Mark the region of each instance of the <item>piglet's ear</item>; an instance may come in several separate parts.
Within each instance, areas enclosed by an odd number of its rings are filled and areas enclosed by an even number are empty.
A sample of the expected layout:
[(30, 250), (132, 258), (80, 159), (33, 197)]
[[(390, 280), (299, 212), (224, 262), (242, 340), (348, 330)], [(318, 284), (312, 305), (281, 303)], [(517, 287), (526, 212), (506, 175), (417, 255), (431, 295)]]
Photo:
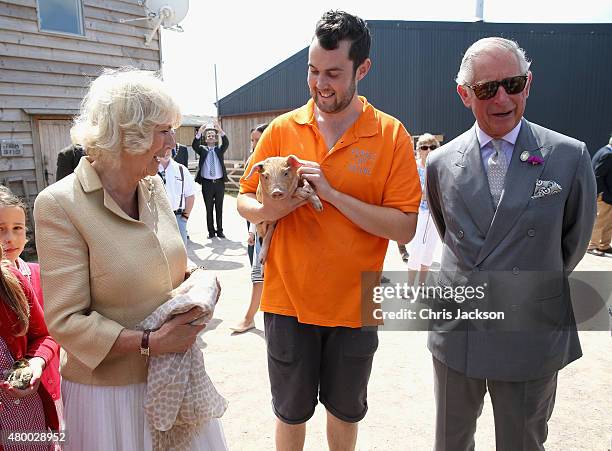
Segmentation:
[(245, 177), (245, 180), (250, 178), (256, 170), (261, 173), (263, 171), (264, 161), (256, 163), (252, 166), (250, 173)]
[(305, 164), (294, 155), (290, 155), (286, 157), (287, 164), (294, 168), (298, 168), (304, 165)]

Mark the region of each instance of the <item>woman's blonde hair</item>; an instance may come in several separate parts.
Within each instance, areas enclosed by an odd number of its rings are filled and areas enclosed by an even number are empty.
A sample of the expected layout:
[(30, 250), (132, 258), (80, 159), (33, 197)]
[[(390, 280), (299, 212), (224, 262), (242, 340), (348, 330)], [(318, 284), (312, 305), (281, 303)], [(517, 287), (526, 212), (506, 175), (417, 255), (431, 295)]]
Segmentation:
[(29, 325), (30, 308), (28, 302), (18, 278), (12, 273), (8, 266), (8, 262), (4, 258), (2, 246), (0, 244), (0, 297), (17, 316), (18, 327), (11, 331), (16, 336), (23, 336), (28, 332)]
[(435, 144), (439, 148), (440, 144), (438, 140), (437, 140), (435, 136), (429, 133), (425, 133), (421, 135), (420, 135), (417, 141), (416, 145), (417, 151), (419, 147), (419, 146), (425, 144), (430, 145)]
[(105, 69), (102, 75), (93, 81), (88, 92), (82, 102), (80, 115), (76, 119), (71, 131), (72, 143), (83, 145), (87, 154), (94, 158), (116, 157), (121, 150), (137, 154), (146, 152), (152, 145), (154, 127), (161, 125), (169, 125), (175, 128), (179, 126), (182, 118), (179, 107), (169, 94), (167, 88), (155, 72), (126, 68), (119, 69)]

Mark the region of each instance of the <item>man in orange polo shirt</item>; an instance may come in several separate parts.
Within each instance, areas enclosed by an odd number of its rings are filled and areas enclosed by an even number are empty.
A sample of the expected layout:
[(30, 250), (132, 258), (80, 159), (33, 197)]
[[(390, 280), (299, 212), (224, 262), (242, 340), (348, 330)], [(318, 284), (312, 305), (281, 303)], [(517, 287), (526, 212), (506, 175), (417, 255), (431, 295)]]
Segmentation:
[(259, 177), (242, 178), (238, 206), (239, 213), (251, 222), (278, 221), (268, 255), (261, 307), (265, 314), (269, 374), (276, 422), (276, 445), (279, 450), (303, 449), (306, 422), (313, 414), (318, 398), (327, 410), (327, 435), (330, 449), (355, 449), (358, 424), (367, 412), (367, 385), (378, 340), (375, 328), (362, 327), (361, 298), (361, 277), (363, 272), (381, 271), (389, 239), (406, 244), (414, 235), (421, 192), (410, 136), (398, 120), (376, 109), (357, 93), (357, 86), (370, 70), (370, 35), (364, 20), (341, 11), (329, 11), (319, 21), (309, 51), (308, 82), (312, 98), (305, 106), (279, 117), (264, 131), (245, 174), (249, 173), (252, 165), (268, 157), (294, 154), (307, 163), (298, 170), (315, 188), (324, 205), (320, 213), (299, 199), (276, 202), (265, 199), (262, 205), (254, 199)]

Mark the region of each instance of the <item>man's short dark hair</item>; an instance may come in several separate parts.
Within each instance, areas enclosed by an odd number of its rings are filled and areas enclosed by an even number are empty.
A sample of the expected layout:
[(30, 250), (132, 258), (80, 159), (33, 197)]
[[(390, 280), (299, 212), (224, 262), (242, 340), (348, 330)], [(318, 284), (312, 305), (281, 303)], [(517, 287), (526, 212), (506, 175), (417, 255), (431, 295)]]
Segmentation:
[(257, 131), (261, 133), (263, 133), (266, 128), (267, 128), (268, 124), (269, 123), (262, 123), (257, 125), (249, 131), (252, 132)]
[(354, 71), (369, 57), (371, 38), (369, 30), (365, 21), (358, 17), (342, 11), (336, 11), (330, 10), (323, 14), (316, 27), (315, 36), (321, 46), (326, 50), (334, 50), (338, 48), (340, 41), (345, 40), (351, 41), (351, 45), (349, 49), (349, 60), (353, 61)]

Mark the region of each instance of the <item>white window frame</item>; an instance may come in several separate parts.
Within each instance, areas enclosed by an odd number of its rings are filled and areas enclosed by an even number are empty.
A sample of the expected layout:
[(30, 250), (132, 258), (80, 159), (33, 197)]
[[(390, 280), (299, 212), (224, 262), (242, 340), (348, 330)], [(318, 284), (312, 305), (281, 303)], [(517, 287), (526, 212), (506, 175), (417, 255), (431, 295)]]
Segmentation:
[(85, 27), (83, 9), (83, 0), (72, 0), (78, 3), (77, 8), (77, 13), (81, 31), (81, 33), (75, 33), (63, 31), (43, 29), (42, 26), (41, 15), (40, 0), (36, 0), (37, 5), (37, 9), (38, 25), (39, 32), (45, 33), (62, 35), (69, 36), (81, 37), (85, 37)]

